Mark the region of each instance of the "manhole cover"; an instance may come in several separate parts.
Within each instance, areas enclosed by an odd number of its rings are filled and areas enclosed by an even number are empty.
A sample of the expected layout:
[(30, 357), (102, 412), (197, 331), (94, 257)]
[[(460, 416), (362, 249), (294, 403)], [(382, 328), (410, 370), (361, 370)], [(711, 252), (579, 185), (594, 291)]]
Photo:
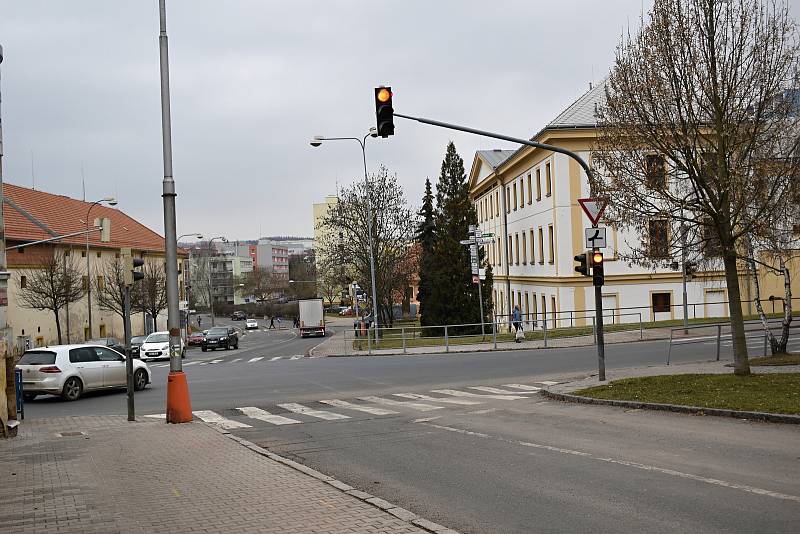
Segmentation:
[(67, 432), (62, 432), (58, 434), (61, 437), (69, 437), (80, 436), (85, 435), (85, 433), (80, 431), (69, 431)]

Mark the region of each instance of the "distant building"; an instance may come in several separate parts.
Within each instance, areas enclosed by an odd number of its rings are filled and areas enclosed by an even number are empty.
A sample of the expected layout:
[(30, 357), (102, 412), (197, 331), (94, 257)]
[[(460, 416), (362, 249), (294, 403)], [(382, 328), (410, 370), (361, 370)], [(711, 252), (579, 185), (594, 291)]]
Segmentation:
[(273, 273), (288, 281), (289, 277), (289, 249), (282, 243), (264, 239), (260, 239), (256, 247), (257, 249), (257, 262), (259, 266), (268, 269)]
[(224, 303), (238, 305), (249, 302), (250, 298), (244, 295), (239, 286), (242, 277), (253, 271), (255, 261), (249, 256), (238, 256), (232, 251), (209, 257), (208, 262), (212, 286), (211, 292), (214, 303)]
[[(330, 231), (321, 224), (330, 209), (338, 203), (338, 197), (334, 195), (327, 195), (323, 202), (313, 204), (314, 234), (314, 240), (315, 244), (321, 243)], [(317, 257), (319, 263), (319, 254)]]

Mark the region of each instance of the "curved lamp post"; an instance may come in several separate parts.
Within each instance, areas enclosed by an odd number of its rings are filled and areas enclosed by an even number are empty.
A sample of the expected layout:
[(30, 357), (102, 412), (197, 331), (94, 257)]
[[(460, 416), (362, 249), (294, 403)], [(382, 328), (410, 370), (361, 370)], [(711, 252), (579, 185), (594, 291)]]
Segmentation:
[(111, 206), (117, 205), (117, 200), (113, 197), (106, 197), (92, 202), (87, 211), (86, 220), (86, 231), (85, 246), (87, 273), (87, 297), (88, 317), (89, 335), (87, 340), (93, 337), (92, 311), (91, 298), (91, 278), (90, 263), (89, 240), (89, 219), (91, 210), (97, 205), (102, 203), (106, 203)]

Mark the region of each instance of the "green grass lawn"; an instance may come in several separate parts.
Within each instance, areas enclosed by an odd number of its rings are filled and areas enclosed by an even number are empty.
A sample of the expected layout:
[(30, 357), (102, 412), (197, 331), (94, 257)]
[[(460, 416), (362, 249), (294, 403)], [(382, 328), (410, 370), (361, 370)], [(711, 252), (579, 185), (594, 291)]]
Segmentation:
[(668, 375), (632, 378), (613, 381), (609, 384), (580, 390), (573, 394), (595, 398), (671, 404), (738, 410), (800, 415), (800, 373), (782, 373), (780, 374), (758, 374), (742, 377), (731, 374), (718, 375), (704, 374)]
[(771, 355), (766, 357), (750, 358), (749, 361), (751, 366), (773, 366), (796, 365), (800, 365), (800, 354), (796, 353), (785, 353), (783, 354)]

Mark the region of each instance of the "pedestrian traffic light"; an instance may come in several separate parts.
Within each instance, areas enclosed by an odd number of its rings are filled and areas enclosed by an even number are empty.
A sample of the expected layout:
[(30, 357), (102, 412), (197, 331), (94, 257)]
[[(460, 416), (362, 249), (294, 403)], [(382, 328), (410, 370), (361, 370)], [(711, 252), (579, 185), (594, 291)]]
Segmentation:
[(132, 253), (130, 248), (124, 248), (119, 252), (122, 259), (123, 280), (124, 286), (131, 286), (135, 281), (142, 280), (144, 277), (144, 273), (135, 269), (142, 267), (144, 263), (144, 259), (132, 257)]
[(380, 137), (385, 138), (394, 134), (394, 130), (393, 115), (394, 111), (392, 105), (392, 96), (391, 87), (378, 87), (374, 89), (375, 97), (375, 102), (377, 125), (377, 133)]
[(580, 273), (584, 276), (590, 276), (588, 260), (588, 255), (585, 253), (574, 256), (574, 260), (580, 264), (575, 267), (575, 271)]
[(599, 251), (593, 251), (591, 257), (591, 261), (593, 281), (593, 285), (598, 287), (604, 285), (604, 262), (603, 253)]
[(697, 265), (693, 262), (684, 262), (684, 271), (686, 280), (688, 281), (693, 279), (696, 272)]

